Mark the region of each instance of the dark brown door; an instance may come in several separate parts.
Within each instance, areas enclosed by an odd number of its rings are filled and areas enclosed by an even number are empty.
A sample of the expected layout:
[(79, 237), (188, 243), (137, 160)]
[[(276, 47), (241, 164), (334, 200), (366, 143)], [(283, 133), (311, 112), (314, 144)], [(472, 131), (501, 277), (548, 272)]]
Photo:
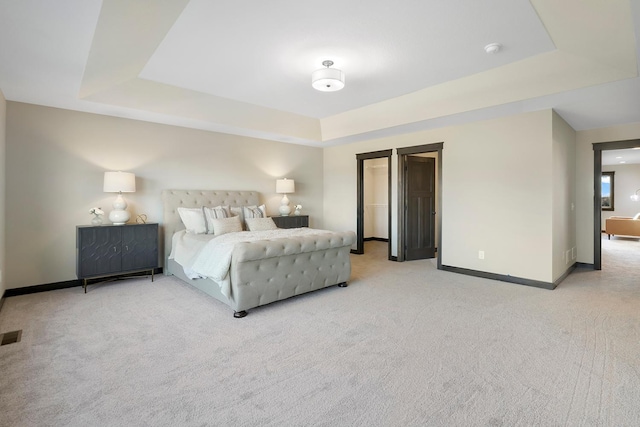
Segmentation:
[(413, 260), (431, 258), (435, 258), (435, 159), (428, 157), (420, 157), (408, 155), (405, 172), (406, 176), (405, 235), (405, 260)]

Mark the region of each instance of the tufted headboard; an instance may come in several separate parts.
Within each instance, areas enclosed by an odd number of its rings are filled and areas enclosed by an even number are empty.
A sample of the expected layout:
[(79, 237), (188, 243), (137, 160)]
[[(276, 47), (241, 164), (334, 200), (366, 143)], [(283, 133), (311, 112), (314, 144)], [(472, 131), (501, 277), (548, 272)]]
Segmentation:
[(163, 212), (164, 255), (164, 264), (166, 267), (169, 254), (171, 253), (172, 236), (176, 232), (185, 228), (177, 211), (177, 207), (187, 207), (192, 208), (204, 206), (214, 207), (221, 205), (227, 205), (232, 207), (254, 205), (259, 205), (259, 193), (252, 191), (199, 190), (162, 190)]

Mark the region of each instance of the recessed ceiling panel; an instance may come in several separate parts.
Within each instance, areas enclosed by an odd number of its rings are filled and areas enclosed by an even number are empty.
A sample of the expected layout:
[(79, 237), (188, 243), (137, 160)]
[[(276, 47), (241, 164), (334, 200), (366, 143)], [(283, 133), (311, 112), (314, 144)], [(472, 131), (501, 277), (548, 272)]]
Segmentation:
[[(531, 5), (527, 0), (457, 0), (438, 2), (412, 1), (400, 2), (388, 0), (352, 1), (329, 0), (316, 4), (316, 9), (311, 9), (308, 2), (288, 0), (241, 2), (213, 2), (205, 0), (192, 0), (187, 6), (140, 74), (141, 78), (222, 97), (317, 118), (322, 118), (409, 93), (443, 82), (471, 75), (556, 49)], [(311, 74), (326, 59), (332, 60), (346, 74), (346, 88), (339, 92), (321, 93), (311, 88)], [(505, 47), (499, 54), (491, 55), (484, 52), (484, 45), (497, 41)]]

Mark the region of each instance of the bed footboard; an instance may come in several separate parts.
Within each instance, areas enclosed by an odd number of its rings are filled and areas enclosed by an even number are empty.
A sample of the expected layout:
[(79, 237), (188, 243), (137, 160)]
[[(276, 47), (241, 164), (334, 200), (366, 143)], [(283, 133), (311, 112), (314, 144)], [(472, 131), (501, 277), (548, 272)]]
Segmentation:
[(351, 247), (355, 242), (355, 232), (340, 232), (329, 234), (323, 234), (243, 243), (236, 245), (232, 256), (231, 273), (231, 295), (232, 305), (236, 312), (241, 311), (333, 285), (345, 283), (349, 280), (351, 272), (350, 255)]

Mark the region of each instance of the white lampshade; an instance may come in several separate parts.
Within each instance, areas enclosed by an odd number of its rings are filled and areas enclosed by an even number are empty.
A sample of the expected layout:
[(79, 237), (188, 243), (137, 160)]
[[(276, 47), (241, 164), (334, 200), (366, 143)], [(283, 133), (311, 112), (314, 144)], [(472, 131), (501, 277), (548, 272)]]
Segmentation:
[(276, 193), (284, 194), (289, 193), (294, 193), (295, 191), (295, 182), (294, 180), (290, 180), (285, 178), (286, 179), (278, 179), (276, 182)]
[(104, 177), (103, 192), (136, 192), (135, 178), (135, 174), (126, 172), (116, 171), (118, 172), (105, 172)]
[(127, 204), (122, 196), (121, 192), (135, 192), (136, 188), (135, 181), (135, 174), (126, 172), (116, 171), (118, 172), (105, 172), (104, 176), (103, 191), (106, 192), (116, 192), (119, 194), (113, 204), (114, 209), (109, 214), (109, 220), (115, 225), (124, 225), (130, 218), (130, 214), (126, 210)]
[(345, 78), (344, 74), (341, 70), (333, 68), (329, 68), (334, 62), (327, 60), (322, 63), (326, 68), (318, 69), (312, 73), (312, 87), (318, 91), (329, 92), (338, 91), (344, 88), (345, 84)]

